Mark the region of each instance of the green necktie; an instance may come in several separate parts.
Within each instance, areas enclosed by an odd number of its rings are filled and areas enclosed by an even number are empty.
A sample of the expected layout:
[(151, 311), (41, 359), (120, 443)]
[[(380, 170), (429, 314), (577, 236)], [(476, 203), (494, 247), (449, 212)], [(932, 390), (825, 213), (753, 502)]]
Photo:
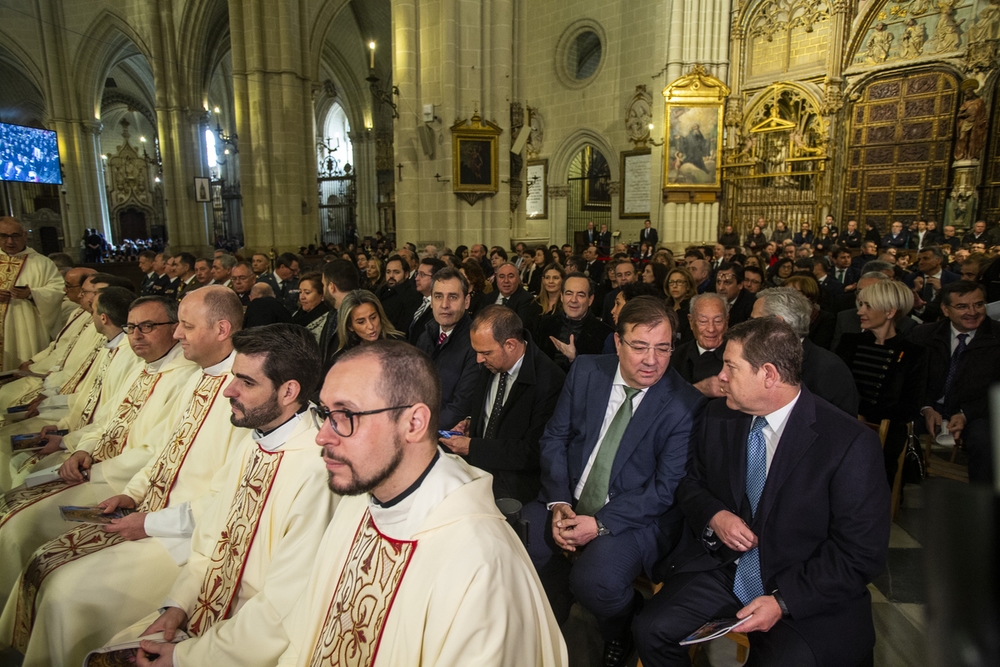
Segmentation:
[(575, 510), (577, 514), (592, 516), (604, 506), (607, 497), (611, 471), (622, 437), (632, 416), (632, 401), (640, 390), (625, 386), (624, 390), (626, 394), (626, 399), (619, 408), (606, 432), (583, 489)]

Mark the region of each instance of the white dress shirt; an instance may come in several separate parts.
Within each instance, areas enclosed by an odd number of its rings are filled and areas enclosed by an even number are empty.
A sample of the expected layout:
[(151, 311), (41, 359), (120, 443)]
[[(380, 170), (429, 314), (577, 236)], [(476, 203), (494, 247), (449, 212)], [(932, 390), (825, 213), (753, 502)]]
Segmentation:
[(793, 400), (784, 406), (764, 416), (767, 424), (762, 431), (766, 445), (766, 470), (769, 473), (773, 458), (787, 422), (790, 413), (801, 396), (801, 390)]
[[(489, 421), (498, 390), (501, 373), (495, 373), (491, 381), (490, 388), (487, 394), (486, 401), (484, 408), (485, 417), (484, 426), (484, 433), (489, 425)], [(505, 404), (513, 385), (517, 378), (524, 359), (524, 352), (509, 371), (504, 393), (501, 405)]]

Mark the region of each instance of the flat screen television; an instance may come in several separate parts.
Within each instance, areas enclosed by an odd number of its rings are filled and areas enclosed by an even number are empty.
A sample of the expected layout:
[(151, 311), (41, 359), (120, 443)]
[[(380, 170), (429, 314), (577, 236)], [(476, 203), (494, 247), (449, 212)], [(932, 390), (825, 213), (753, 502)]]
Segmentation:
[(53, 131), (12, 124), (0, 123), (0, 180), (35, 183), (62, 184), (62, 179), (57, 138), (57, 133)]

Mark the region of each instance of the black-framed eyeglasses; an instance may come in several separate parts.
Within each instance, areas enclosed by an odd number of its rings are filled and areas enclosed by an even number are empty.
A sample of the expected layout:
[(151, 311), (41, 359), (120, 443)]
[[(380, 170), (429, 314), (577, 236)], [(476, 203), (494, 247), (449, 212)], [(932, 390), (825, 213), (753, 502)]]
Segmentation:
[(10, 234), (0, 233), (0, 240), (4, 241), (9, 240), (19, 240), (24, 238), (24, 234), (18, 233)]
[(324, 406), (318, 405), (314, 408), (323, 422), (329, 420), (331, 426), (336, 434), (342, 437), (351, 437), (355, 429), (355, 418), (367, 415), (372, 415), (395, 410), (407, 409), (413, 406), (412, 405), (395, 406), (365, 411), (337, 410), (330, 410)]
[(644, 342), (634, 343), (621, 338), (620, 340), (638, 354), (643, 355), (647, 354), (650, 350), (653, 350), (655, 355), (660, 357), (668, 355), (673, 351), (673, 344), (666, 344), (650, 345)]
[(126, 335), (131, 335), (136, 329), (143, 334), (149, 334), (156, 326), (171, 325), (176, 323), (174, 322), (144, 322), (136, 324), (127, 323), (122, 328)]

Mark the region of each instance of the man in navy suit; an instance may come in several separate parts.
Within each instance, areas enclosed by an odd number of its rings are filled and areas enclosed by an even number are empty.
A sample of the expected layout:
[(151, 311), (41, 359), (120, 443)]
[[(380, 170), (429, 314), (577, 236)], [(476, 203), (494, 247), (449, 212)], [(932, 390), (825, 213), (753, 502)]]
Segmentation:
[(530, 522), (529, 552), (559, 620), (566, 620), (573, 597), (597, 617), (605, 643), (605, 665), (624, 665), (632, 652), (630, 624), (641, 597), (631, 586), (637, 574), (650, 569), (676, 542), (680, 516), (671, 511), (676, 486), (685, 473), (690, 436), (706, 399), (669, 367), (677, 315), (656, 297), (639, 296), (626, 303), (619, 313), (615, 338), (617, 355), (580, 356), (571, 367), (561, 395), (540, 442), (542, 489), (538, 500), (525, 506), (522, 516)]
[(681, 543), (664, 564), (665, 585), (637, 616), (634, 632), (644, 666), (690, 665), (687, 648), (677, 643), (709, 620), (726, 617), (751, 618), (738, 629), (749, 634), (752, 664), (804, 667), (853, 667), (871, 663), (875, 634), (867, 584), (884, 568), (887, 556), (890, 524), (890, 501), (879, 442), (873, 431), (804, 388), (800, 379), (802, 350), (797, 333), (775, 317), (753, 319), (729, 330), (721, 379), (727, 397), (710, 402), (694, 441), (690, 471), (677, 490), (678, 503), (686, 520)]
[(657, 230), (651, 227), (651, 221), (648, 219), (644, 221), (644, 227), (640, 232), (640, 243), (645, 242), (649, 244), (651, 248), (655, 250), (658, 240), (658, 234)]
[(915, 279), (921, 276), (923, 284), (917, 295), (919, 299), (915, 305), (914, 312), (925, 322), (933, 322), (938, 320), (941, 315), (940, 300), (939, 296), (943, 286), (959, 281), (961, 277), (957, 274), (944, 268), (944, 255), (939, 246), (929, 246), (920, 250), (917, 257), (917, 270), (905, 276), (902, 281), (911, 288), (915, 288)]

